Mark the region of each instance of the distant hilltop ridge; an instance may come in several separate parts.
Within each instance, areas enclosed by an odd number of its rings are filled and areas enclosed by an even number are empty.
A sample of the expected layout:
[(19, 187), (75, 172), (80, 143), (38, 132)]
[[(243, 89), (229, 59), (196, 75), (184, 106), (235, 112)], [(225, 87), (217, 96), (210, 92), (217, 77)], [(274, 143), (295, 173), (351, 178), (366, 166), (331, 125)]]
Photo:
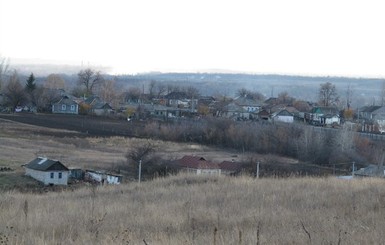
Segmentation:
[(46, 76), (50, 74), (65, 74), (70, 75), (77, 74), (81, 69), (90, 68), (101, 71), (104, 73), (109, 73), (110, 70), (113, 70), (111, 68), (99, 65), (94, 65), (84, 62), (77, 65), (72, 62), (63, 62), (50, 60), (30, 59), (9, 59), (9, 69), (16, 69), (20, 74), (24, 74), (26, 75), (32, 72), (37, 76)]

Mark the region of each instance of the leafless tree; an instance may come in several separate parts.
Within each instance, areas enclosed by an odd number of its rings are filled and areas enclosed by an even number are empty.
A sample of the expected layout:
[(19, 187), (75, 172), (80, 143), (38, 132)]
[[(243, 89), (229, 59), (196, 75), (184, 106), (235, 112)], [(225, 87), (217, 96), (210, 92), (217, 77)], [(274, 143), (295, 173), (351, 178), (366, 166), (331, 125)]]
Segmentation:
[(10, 77), (7, 85), (5, 86), (4, 91), (5, 96), (8, 104), (10, 106), (14, 109), (21, 104), (26, 101), (26, 93), (24, 88), (20, 81), (18, 73), (15, 70), (12, 75)]
[(155, 90), (156, 82), (155, 80), (151, 80), (149, 83), (148, 88), (150, 97), (152, 98), (154, 95)]
[(311, 110), (311, 107), (308, 102), (300, 100), (297, 100), (293, 102), (293, 106), (298, 110), (302, 112), (307, 112)]
[(159, 97), (165, 93), (167, 89), (165, 85), (160, 83), (157, 85), (157, 98), (161, 98)]
[(248, 90), (244, 88), (242, 88), (238, 90), (236, 94), (237, 95), (241, 97), (245, 97), (249, 99), (260, 101), (264, 100), (265, 99), (264, 95), (258, 92)]
[(96, 87), (96, 94), (98, 95), (100, 99), (104, 101), (113, 104), (117, 104), (114, 102), (117, 102), (117, 89), (116, 84), (114, 80), (102, 80)]
[(102, 81), (103, 81), (103, 77), (100, 73), (100, 71), (96, 71), (89, 68), (82, 70), (78, 73), (78, 83), (82, 85), (86, 88), (86, 92), (88, 96), (89, 95), (93, 94), (93, 90), (94, 86)]
[(196, 87), (190, 86), (186, 88), (185, 87), (185, 91), (188, 97), (189, 98), (198, 99), (198, 98), (200, 94), (199, 90)]
[(246, 97), (249, 93), (251, 91), (246, 90), (248, 89), (242, 88), (238, 90), (236, 94), (238, 96), (242, 97)]
[(140, 160), (144, 160), (150, 153), (154, 152), (155, 148), (155, 146), (149, 142), (147, 142), (145, 143), (136, 145), (129, 150), (126, 155), (126, 158), (129, 159), (133, 160), (137, 162)]
[(167, 94), (171, 93), (172, 92), (180, 92), (181, 90), (180, 86), (176, 85), (168, 84), (167, 87)]
[(381, 95), (381, 105), (384, 106), (385, 104), (385, 82), (384, 80), (382, 84)]
[(8, 72), (9, 66), (9, 60), (5, 58), (1, 57), (0, 58), (0, 92), (2, 88), (2, 85), (5, 81), (5, 76)]
[(320, 83), (319, 96), (319, 101), (322, 106), (330, 106), (337, 101), (338, 101), (338, 96), (335, 85), (329, 82), (321, 84)]
[(291, 104), (296, 100), (293, 97), (289, 96), (288, 92), (284, 91), (285, 92), (282, 92), (278, 94), (277, 103), (284, 104)]
[(33, 94), (32, 101), (34, 105), (36, 105), (38, 111), (42, 111), (46, 112), (51, 110), (53, 102), (54, 103), (55, 103), (59, 101), (61, 97), (60, 92), (56, 89), (52, 89), (43, 87), (42, 85), (38, 85), (34, 91)]
[[(347, 87), (346, 94), (346, 105), (348, 110), (350, 110), (351, 105), (352, 101), (353, 92), (350, 82)], [(385, 96), (384, 90), (385, 88), (383, 84), (383, 93), (384, 93), (383, 95)], [(382, 102), (384, 102), (383, 100), (382, 98)]]
[(135, 168), (138, 168), (139, 163), (141, 160), (143, 165), (147, 164), (151, 159), (152, 155), (155, 151), (155, 147), (152, 143), (148, 142), (144, 143), (138, 144), (130, 148), (126, 154), (126, 158), (128, 163)]
[(141, 90), (139, 88), (135, 87), (131, 87), (127, 92), (125, 98), (124, 97), (125, 101), (135, 102), (134, 103), (140, 102), (139, 101), (141, 94)]
[(45, 83), (44, 81), (44, 86), (45, 88), (54, 89), (65, 89), (66, 87), (65, 81), (60, 75), (56, 74), (50, 74), (46, 79)]

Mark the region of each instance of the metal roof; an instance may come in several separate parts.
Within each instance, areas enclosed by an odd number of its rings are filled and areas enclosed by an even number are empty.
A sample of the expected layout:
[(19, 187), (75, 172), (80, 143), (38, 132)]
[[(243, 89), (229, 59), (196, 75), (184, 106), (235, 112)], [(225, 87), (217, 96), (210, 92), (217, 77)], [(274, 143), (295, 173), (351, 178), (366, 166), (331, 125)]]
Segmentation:
[(57, 160), (52, 160), (47, 158), (39, 157), (23, 166), (30, 169), (32, 169), (42, 171), (61, 171), (59, 170), (65, 171), (67, 171), (70, 170), (59, 161)]

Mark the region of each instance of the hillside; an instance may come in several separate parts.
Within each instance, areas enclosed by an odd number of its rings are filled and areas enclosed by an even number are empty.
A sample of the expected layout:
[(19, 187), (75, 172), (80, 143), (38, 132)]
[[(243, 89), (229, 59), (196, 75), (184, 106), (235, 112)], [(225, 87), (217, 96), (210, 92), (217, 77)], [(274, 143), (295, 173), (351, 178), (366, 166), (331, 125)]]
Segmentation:
[(383, 233), (385, 228), (384, 215), (385, 187), (383, 179), (358, 179), (349, 181), (330, 178), (322, 178), (254, 179), (246, 177), (231, 178), (227, 177), (215, 178), (185, 176), (181, 175), (139, 184), (134, 183), (117, 186), (87, 187), (73, 191), (52, 192), (43, 194), (33, 194), (13, 192), (1, 193), (0, 208), (0, 241), (7, 244), (169, 244), (191, 244), (385, 244)]

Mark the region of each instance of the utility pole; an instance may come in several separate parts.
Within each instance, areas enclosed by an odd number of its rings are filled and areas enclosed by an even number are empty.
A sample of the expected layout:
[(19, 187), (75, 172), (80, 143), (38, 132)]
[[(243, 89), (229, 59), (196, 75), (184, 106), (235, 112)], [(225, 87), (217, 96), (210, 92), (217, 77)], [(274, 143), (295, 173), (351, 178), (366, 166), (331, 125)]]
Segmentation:
[(352, 168), (353, 166), (352, 172), (352, 176), (354, 179), (355, 167), (355, 163), (353, 160), (353, 164)]
[(140, 158), (139, 162), (139, 166), (138, 177), (138, 181), (140, 185), (141, 179), (141, 169), (142, 161)]
[(257, 180), (259, 177), (259, 168), (260, 164), (258, 160), (257, 164), (256, 175)]
[(260, 164), (258, 161), (257, 166), (257, 178), (259, 178), (259, 172)]

